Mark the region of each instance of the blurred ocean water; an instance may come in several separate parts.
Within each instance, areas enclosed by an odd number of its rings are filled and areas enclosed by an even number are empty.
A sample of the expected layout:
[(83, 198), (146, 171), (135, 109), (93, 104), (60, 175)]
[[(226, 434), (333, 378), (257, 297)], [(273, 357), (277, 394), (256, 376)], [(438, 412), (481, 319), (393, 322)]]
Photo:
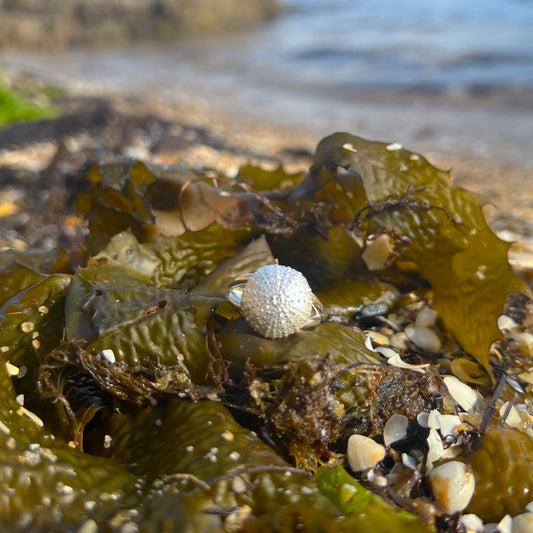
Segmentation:
[[(256, 61), (264, 61), (275, 75), (282, 76), (292, 73), (311, 83), (330, 83), (346, 87), (356, 87), (437, 91), (478, 91), (509, 87), (533, 90), (533, 3), (529, 0), (374, 0), (285, 0), (288, 14), (263, 30), (246, 51)], [(332, 75), (325, 80), (325, 71)]]
[(4, 52), (0, 54), (0, 67), (10, 71), (30, 70), (53, 81), (72, 83), (101, 90), (150, 95), (181, 104), (195, 97), (215, 107), (261, 119), (315, 129), (318, 135), (336, 130), (349, 130), (369, 137), (400, 140), (422, 150), (438, 147), (445, 151), (466, 147), (483, 155), (512, 159), (520, 156), (524, 163), (533, 163), (533, 0), (282, 0), (286, 8), (282, 16), (258, 28), (229, 36), (198, 39), (192, 43), (158, 47), (143, 46), (117, 50), (78, 51), (39, 56)]

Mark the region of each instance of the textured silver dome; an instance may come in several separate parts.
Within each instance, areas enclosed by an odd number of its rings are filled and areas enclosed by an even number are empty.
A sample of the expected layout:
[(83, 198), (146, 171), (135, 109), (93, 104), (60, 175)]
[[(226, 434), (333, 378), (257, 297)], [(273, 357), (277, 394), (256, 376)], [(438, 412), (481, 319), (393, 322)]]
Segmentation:
[(307, 326), (317, 324), (316, 317), (320, 314), (316, 304), (321, 307), (303, 274), (290, 267), (278, 265), (268, 265), (258, 269), (255, 273), (251, 274), (244, 285), (240, 302), (242, 315), (251, 328), (264, 337), (275, 339), (286, 337)]

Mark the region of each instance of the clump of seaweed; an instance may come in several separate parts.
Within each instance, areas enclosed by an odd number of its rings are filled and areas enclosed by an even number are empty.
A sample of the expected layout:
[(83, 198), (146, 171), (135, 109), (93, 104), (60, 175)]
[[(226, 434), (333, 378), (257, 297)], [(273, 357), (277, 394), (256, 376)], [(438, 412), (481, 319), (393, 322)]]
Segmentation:
[[(5, 252), (0, 259), (0, 332), (2, 397), (0, 409), (0, 481), (15, 497), (14, 503), (0, 502), (0, 522), (13, 530), (66, 528), (121, 531), (130, 526), (142, 531), (291, 531), (295, 529), (339, 531), (457, 531), (469, 510), (488, 520), (500, 520), (502, 512), (524, 513), (528, 501), (511, 493), (498, 495), (479, 464), (506, 455), (510, 474), (501, 482), (512, 485), (531, 459), (532, 410), (530, 356), (522, 346), (530, 312), (529, 288), (508, 266), (508, 247), (487, 226), (476, 195), (454, 186), (448, 173), (435, 168), (424, 158), (399, 147), (340, 133), (322, 139), (308, 174), (288, 175), (281, 167), (271, 172), (248, 165), (233, 180), (218, 173), (125, 160), (94, 166), (87, 173), (93, 188), (79, 197), (79, 212), (87, 218), (88, 233), (82, 252)], [(326, 306), (320, 324), (280, 339), (266, 339), (254, 332), (224, 296), (233, 279), (278, 261), (301, 271)], [(465, 485), (451, 507), (435, 483), (449, 472), (460, 472)], [(525, 460), (509, 453), (510, 433), (520, 435)], [(30, 476), (34, 500), (25, 502), (23, 476)], [(509, 294), (516, 293), (508, 303), (506, 325), (500, 319)], [(354, 435), (365, 444), (354, 453)], [(495, 496), (500, 512), (485, 503)], [(380, 260), (368, 258), (373, 245)]]

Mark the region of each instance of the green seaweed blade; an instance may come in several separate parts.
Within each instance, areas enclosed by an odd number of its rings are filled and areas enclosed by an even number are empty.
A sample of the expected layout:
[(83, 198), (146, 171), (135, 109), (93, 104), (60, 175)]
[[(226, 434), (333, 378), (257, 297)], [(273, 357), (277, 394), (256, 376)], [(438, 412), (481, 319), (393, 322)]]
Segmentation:
[(4, 356), (0, 354), (0, 481), (3, 496), (0, 500), (0, 530), (13, 532), (78, 531), (89, 520), (103, 530), (116, 511), (118, 505), (135, 505), (138, 499), (131, 496), (132, 488), (138, 480), (125, 467), (109, 460), (80, 453), (42, 427), (42, 421), (20, 406), (15, 399), (15, 392), (6, 368)]
[(342, 466), (338, 464), (336, 468), (322, 467), (315, 473), (314, 479), (321, 493), (334, 503), (341, 512), (351, 519), (351, 524), (358, 533), (389, 533), (393, 531), (397, 533), (429, 533), (435, 529), (423, 523), (414, 515), (404, 510), (398, 511), (388, 505), (378, 496), (370, 492), (353, 479)]
[[(466, 351), (470, 353), (490, 373), (488, 354), (493, 341), (503, 338), (496, 324), (507, 296), (512, 292), (528, 292), (527, 286), (511, 270), (507, 257), (510, 244), (499, 239), (488, 226), (481, 209), (482, 202), (475, 194), (454, 186), (448, 172), (437, 169), (421, 156), (403, 149), (397, 145), (368, 141), (346, 133), (337, 133), (322, 140), (318, 146), (313, 170), (315, 181), (321, 185), (328, 179), (336, 179), (345, 189), (346, 195), (352, 205), (356, 224), (367, 234), (383, 230), (395, 237), (399, 260), (414, 262), (418, 266), (421, 276), (430, 282), (434, 295), (434, 305), (444, 324)], [(355, 190), (356, 180), (347, 181), (346, 176), (360, 176), (366, 198), (361, 198), (361, 189)]]

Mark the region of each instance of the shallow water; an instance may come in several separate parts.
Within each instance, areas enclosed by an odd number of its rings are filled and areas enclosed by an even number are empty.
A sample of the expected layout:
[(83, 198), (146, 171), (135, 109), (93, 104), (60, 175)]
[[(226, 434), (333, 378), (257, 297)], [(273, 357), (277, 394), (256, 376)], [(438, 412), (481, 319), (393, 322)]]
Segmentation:
[(335, 75), (332, 83), (346, 87), (374, 87), (436, 91), (474, 91), (513, 86), (533, 89), (533, 3), (525, 0), (363, 0), (285, 0), (290, 10), (289, 14), (261, 32), (259, 42), (248, 53), (259, 55), (261, 48), (268, 48), (267, 42), (276, 42), (275, 71), (297, 72), (307, 80), (322, 84), (324, 68)]
[(337, 130), (347, 130), (369, 137), (399, 141), (418, 151), (434, 150), (442, 152), (467, 150), (481, 156), (533, 165), (533, 11), (531, 0), (353, 0), (285, 0), (287, 8), (283, 16), (255, 30), (242, 34), (161, 48), (139, 47), (108, 51), (82, 51), (42, 56), (6, 53), (0, 54), (0, 67), (12, 71), (30, 70), (53, 81), (104, 91), (151, 95), (178, 104), (198, 100), (215, 107), (269, 121), (310, 129), (320, 135)]

